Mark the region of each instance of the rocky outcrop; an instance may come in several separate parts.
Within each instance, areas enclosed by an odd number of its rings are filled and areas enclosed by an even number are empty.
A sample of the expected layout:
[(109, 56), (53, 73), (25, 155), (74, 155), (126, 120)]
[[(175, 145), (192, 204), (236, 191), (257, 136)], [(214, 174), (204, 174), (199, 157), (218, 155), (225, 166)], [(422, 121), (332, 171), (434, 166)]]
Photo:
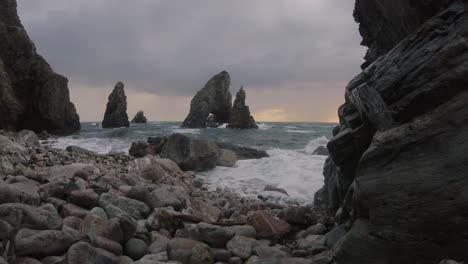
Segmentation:
[(334, 131), (334, 136), (327, 145), (330, 155), (325, 165), (325, 187), (316, 194), (316, 205), (326, 206), (342, 229), (349, 231), (335, 245), (336, 261), (341, 264), (368, 263), (437, 263), (443, 259), (467, 260), (468, 216), (463, 212), (467, 210), (468, 199), (463, 190), (467, 189), (466, 172), (468, 168), (468, 157), (462, 153), (468, 152), (468, 109), (465, 104), (468, 100), (468, 7), (464, 1), (385, 1), (357, 0), (355, 16), (359, 22), (364, 45), (369, 46), (364, 72), (354, 78), (346, 88), (344, 105), (339, 108), (340, 124)]
[(20, 21), (16, 11), (17, 6), (15, 0), (5, 0), (0, 3), (0, 121), (0, 129), (18, 131), (22, 129), (28, 129), (37, 132), (47, 131), (54, 134), (70, 134), (80, 129), (79, 117), (76, 112), (75, 106), (70, 101), (68, 86), (68, 80), (64, 77), (55, 73), (44, 59), (36, 53), (36, 49)]
[(130, 125), (128, 118), (127, 112), (127, 98), (125, 94), (124, 88), (124, 84), (122, 82), (118, 82), (109, 96), (103, 121), (102, 122), (102, 128), (108, 128), (129, 127)]
[(211, 113), (214, 117), (209, 123), (227, 123), (229, 122), (232, 103), (232, 97), (230, 91), (230, 77), (227, 71), (223, 71), (210, 79), (206, 84), (194, 97), (191, 102), (190, 111), (183, 123), (181, 127), (192, 128), (207, 128), (207, 119)]
[(138, 111), (137, 113), (132, 120), (131, 123), (147, 123), (147, 118), (145, 116), (143, 111)]
[(250, 148), (238, 146), (226, 143), (200, 139), (194, 139), (181, 134), (176, 133), (168, 136), (158, 137), (152, 137), (148, 138), (147, 142), (143, 141), (137, 141), (133, 142), (129, 150), (129, 155), (137, 158), (149, 155), (156, 155), (173, 160), (184, 170), (209, 170), (216, 166), (233, 167), (238, 160), (251, 159), (259, 159), (269, 156), (266, 152)]
[(259, 129), (254, 119), (250, 114), (249, 107), (245, 103), (246, 98), (246, 94), (242, 86), (236, 95), (236, 97), (232, 109), (231, 114), (231, 118), (229, 121), (228, 128), (247, 129)]

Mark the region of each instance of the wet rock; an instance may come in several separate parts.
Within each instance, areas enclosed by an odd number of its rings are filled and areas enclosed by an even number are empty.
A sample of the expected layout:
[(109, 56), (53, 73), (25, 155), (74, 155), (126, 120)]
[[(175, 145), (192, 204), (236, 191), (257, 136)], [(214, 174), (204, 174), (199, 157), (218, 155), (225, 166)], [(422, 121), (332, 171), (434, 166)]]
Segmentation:
[(244, 260), (249, 258), (252, 255), (252, 251), (254, 247), (261, 246), (261, 243), (256, 240), (252, 238), (245, 237), (239, 236), (234, 236), (226, 245), (227, 249), (231, 251), (233, 255), (237, 256)]
[(102, 128), (111, 128), (128, 127), (130, 126), (127, 113), (127, 98), (125, 94), (124, 88), (124, 84), (122, 82), (118, 82), (109, 96), (103, 121), (102, 122)]
[(312, 154), (314, 155), (318, 155), (327, 156), (329, 155), (329, 153), (328, 149), (324, 146), (320, 146), (318, 147), (314, 150)]
[(190, 111), (183, 123), (181, 127), (192, 128), (206, 128), (207, 119), (210, 114), (214, 114), (215, 118), (212, 122), (219, 123), (229, 123), (232, 101), (232, 97), (229, 90), (230, 86), (230, 77), (227, 72), (223, 71), (210, 79), (206, 84), (194, 97), (191, 102)]
[(265, 211), (258, 211), (253, 213), (249, 220), (249, 224), (254, 227), (257, 233), (257, 238), (269, 238), (278, 239), (280, 238), (289, 232), (291, 228), (289, 224), (285, 221), (279, 218), (273, 216), (269, 213)]
[(64, 204), (62, 207), (61, 211), (60, 213), (62, 217), (75, 216), (80, 218), (84, 218), (85, 216), (89, 214), (89, 211), (85, 209), (80, 207), (73, 204)]
[(287, 191), (282, 188), (276, 187), (271, 185), (267, 185), (264, 187), (264, 191), (269, 191), (282, 193), (286, 195), (288, 195)]
[(148, 252), (152, 254), (158, 254), (156, 253), (166, 252), (168, 241), (169, 243), (169, 238), (165, 237), (166, 236), (159, 235), (151, 244), (148, 248)]
[(25, 257), (20, 257), (15, 260), (15, 264), (43, 264), (38, 260), (33, 258)]
[(220, 217), (221, 213), (221, 210), (215, 206), (214, 206), (207, 202), (203, 201), (199, 199), (191, 199), (190, 202), (189, 213), (195, 217), (196, 217), (207, 223), (216, 223)]
[(76, 264), (91, 263), (95, 263), (96, 257), (96, 251), (94, 247), (87, 243), (82, 241), (72, 245), (68, 250), (67, 255), (68, 264)]
[(79, 218), (74, 216), (70, 216), (63, 219), (63, 225), (65, 225), (72, 228), (76, 230), (80, 230), (82, 222), (82, 219)]
[(133, 236), (136, 232), (136, 222), (129, 217), (123, 216), (120, 216), (111, 218), (106, 222), (103, 233), (103, 236), (118, 242), (122, 242), (126, 241)]
[(222, 142), (216, 142), (217, 146), (221, 149), (225, 149), (233, 151), (236, 155), (238, 160), (253, 159), (258, 159), (266, 157), (270, 157), (269, 156), (265, 151), (244, 147), (239, 146), (228, 143)]
[(229, 262), (229, 261), (232, 256), (231, 252), (229, 250), (216, 248), (213, 248), (211, 249), (214, 257), (214, 261), (217, 262)]
[(65, 257), (61, 256), (50, 256), (43, 258), (41, 261), (42, 264), (63, 264), (67, 263)]
[(170, 159), (176, 162), (182, 170), (192, 170), (199, 171), (211, 169), (215, 167), (218, 159), (219, 150), (216, 144), (212, 141), (197, 139), (193, 139), (178, 133), (174, 133), (168, 137), (159, 154), (161, 157)]
[(219, 156), (217, 161), (217, 165), (219, 166), (230, 167), (234, 167), (237, 161), (237, 158), (236, 153), (233, 152), (233, 151), (225, 149), (220, 149), (219, 152)]
[(80, 154), (91, 155), (97, 155), (97, 153), (81, 147), (77, 146), (68, 146), (67, 145), (66, 150), (70, 152), (74, 152)]
[(122, 210), (126, 213), (132, 217), (137, 220), (144, 219), (148, 215), (150, 210), (147, 205), (142, 202), (124, 197), (106, 193), (101, 195), (99, 203), (101, 207), (106, 208), (106, 211), (108, 205), (113, 205)]
[(186, 225), (182, 233), (186, 233), (187, 237), (198, 241), (203, 242), (212, 247), (221, 248), (225, 247), (227, 242), (234, 236), (234, 232), (226, 228), (219, 226), (206, 223), (197, 223), (199, 224)]
[(79, 237), (76, 237), (66, 232), (55, 230), (46, 230), (42, 231), (36, 230), (25, 230), (21, 232), (23, 229), (16, 235), (15, 240), (16, 254), (21, 256), (36, 255), (44, 256), (53, 255), (59, 255), (65, 252), (68, 248), (71, 245), (80, 239)]
[(188, 194), (186, 193), (185, 189), (179, 186), (160, 185), (146, 197), (145, 196), (148, 206), (151, 208), (167, 207), (170, 206), (179, 211), (184, 206), (185, 202), (188, 198)]
[(23, 204), (15, 203), (9, 203), (5, 204), (0, 204), (0, 219), (8, 223), (15, 228), (30, 228), (42, 230), (59, 230), (62, 226), (62, 220), (54, 206), (50, 204), (47, 204), (40, 207), (35, 207)]
[(95, 240), (94, 241), (94, 245), (99, 248), (103, 249), (116, 255), (121, 255), (123, 251), (122, 246), (118, 243), (114, 241), (101, 236), (96, 236)]
[(234, 235), (239, 236), (254, 238), (256, 238), (256, 232), (255, 228), (249, 225), (234, 225), (236, 226), (232, 226), (226, 227), (226, 229), (234, 233)]
[(228, 128), (247, 129), (259, 129), (254, 119), (250, 114), (249, 107), (245, 105), (246, 95), (244, 90), (242, 86), (236, 95), (236, 96), (231, 112), (231, 117), (227, 126)]
[(213, 255), (210, 248), (205, 244), (193, 240), (181, 238), (174, 238), (169, 241), (167, 251), (169, 260), (174, 260), (182, 262), (184, 264), (209, 264), (213, 263)]
[(133, 141), (129, 150), (129, 155), (136, 158), (140, 158), (145, 156), (148, 155), (155, 155), (155, 152), (148, 142), (142, 141)]
[(256, 246), (258, 247), (254, 247), (253, 252), (256, 255), (262, 258), (268, 258), (272, 257), (279, 258), (284, 258), (289, 256), (287, 249), (278, 247), (260, 246)]
[(39, 195), (38, 190), (37, 183), (32, 182), (24, 182), (16, 183), (5, 185), (0, 184), (0, 204), (5, 203), (22, 203), (30, 205), (39, 206), (41, 199)]
[(125, 255), (129, 256), (130, 257), (134, 260), (138, 260), (142, 258), (147, 253), (148, 247), (146, 243), (143, 240), (135, 238), (131, 238), (126, 242), (125, 247)]
[(96, 194), (93, 190), (89, 189), (84, 189), (86, 190), (76, 190), (71, 192), (69, 198), (70, 198), (70, 202), (76, 205), (80, 206), (84, 208), (91, 209), (99, 205), (99, 195)]
[(143, 111), (138, 111), (132, 120), (131, 123), (147, 123), (147, 118), (145, 116)]

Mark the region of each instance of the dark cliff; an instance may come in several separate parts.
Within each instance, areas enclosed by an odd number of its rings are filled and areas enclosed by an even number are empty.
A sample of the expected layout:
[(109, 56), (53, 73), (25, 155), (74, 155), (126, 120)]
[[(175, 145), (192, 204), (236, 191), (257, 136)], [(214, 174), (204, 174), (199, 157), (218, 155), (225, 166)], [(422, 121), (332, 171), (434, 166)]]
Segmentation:
[(326, 185), (316, 195), (316, 205), (327, 207), (340, 226), (349, 232), (333, 247), (339, 264), (370, 263), (436, 263), (445, 258), (468, 261), (468, 210), (468, 154), (468, 62), (468, 4), (463, 1), (449, 1), (357, 0), (354, 16), (360, 25), (363, 44), (369, 47), (363, 72), (351, 81), (345, 90), (345, 102), (339, 109), (340, 123), (328, 145), (330, 156), (325, 165), (324, 173)]
[(70, 102), (68, 86), (68, 80), (64, 77), (55, 73), (44, 59), (37, 54), (35, 46), (28, 36), (18, 17), (15, 0), (2, 0), (0, 4), (0, 120), (0, 129), (17, 131), (23, 129), (28, 129), (38, 132), (47, 131), (54, 134), (70, 134), (80, 129), (79, 117), (76, 112), (74, 105)]
[(106, 109), (102, 123), (102, 128), (110, 128), (129, 127), (130, 125), (127, 112), (127, 99), (124, 88), (124, 84), (122, 82), (118, 82), (111, 93), (108, 98), (108, 102), (106, 106)]

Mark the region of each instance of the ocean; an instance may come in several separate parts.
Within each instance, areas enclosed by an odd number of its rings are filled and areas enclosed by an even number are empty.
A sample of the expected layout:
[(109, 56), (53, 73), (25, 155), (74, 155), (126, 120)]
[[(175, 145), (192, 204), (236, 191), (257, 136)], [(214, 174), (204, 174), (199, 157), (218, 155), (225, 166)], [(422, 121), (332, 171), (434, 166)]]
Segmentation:
[[(195, 129), (188, 129), (180, 128), (180, 122), (150, 122), (146, 124), (133, 124), (128, 128), (104, 129), (97, 123), (82, 123), (82, 129), (78, 134), (58, 138), (51, 143), (52, 147), (63, 149), (70, 145), (79, 146), (100, 153), (105, 154), (111, 151), (123, 151), (128, 153), (131, 143), (136, 140), (145, 140), (149, 137), (166, 135), (177, 132), (188, 136), (225, 142), (267, 151), (270, 157), (256, 160), (240, 160), (234, 168), (218, 167), (211, 171), (207, 172), (196, 173), (196, 177), (201, 178), (208, 188), (219, 191), (228, 192), (235, 192), (242, 196), (268, 199), (274, 202), (293, 204), (306, 204), (312, 202), (314, 193), (323, 186), (323, 179), (322, 170), (326, 157), (312, 154), (316, 148), (327, 143), (332, 135), (332, 129), (337, 124), (323, 123), (259, 123), (259, 130), (236, 130), (225, 128), (225, 125), (219, 128)], [(266, 184), (285, 189), (288, 195), (264, 190)]]

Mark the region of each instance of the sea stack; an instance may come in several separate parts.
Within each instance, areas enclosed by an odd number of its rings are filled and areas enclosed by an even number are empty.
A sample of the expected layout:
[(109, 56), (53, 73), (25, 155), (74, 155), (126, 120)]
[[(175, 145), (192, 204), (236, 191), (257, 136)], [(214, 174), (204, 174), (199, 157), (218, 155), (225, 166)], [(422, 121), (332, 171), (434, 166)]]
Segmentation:
[(16, 131), (28, 129), (38, 133), (45, 131), (54, 134), (70, 134), (80, 129), (79, 117), (74, 106), (70, 101), (68, 86), (68, 80), (64, 77), (55, 73), (44, 59), (37, 54), (35, 46), (28, 36), (17, 14), (17, 5), (15, 0), (1, 0), (0, 5), (0, 122), (0, 129)]
[(391, 1), (357, 0), (354, 15), (360, 26), (363, 44), (369, 47), (363, 66), (363, 72), (353, 79), (346, 88), (345, 102), (338, 110), (340, 122), (328, 144), (330, 155), (324, 167), (325, 185), (316, 195), (315, 205), (327, 208), (336, 221), (336, 228), (327, 238), (335, 237), (334, 241), (340, 240), (334, 247), (337, 263), (344, 264), (367, 263), (438, 263), (444, 259), (468, 260), (468, 194), (468, 154), (468, 4), (464, 1)]
[(109, 96), (107, 105), (102, 125), (103, 128), (109, 128), (128, 127), (130, 126), (127, 113), (127, 98), (125, 94), (124, 88), (124, 84), (122, 82), (118, 82), (112, 92)]
[(137, 113), (132, 120), (131, 123), (147, 123), (147, 118), (145, 116), (143, 111), (138, 111)]
[(238, 92), (237, 92), (235, 100), (232, 108), (230, 122), (229, 120), (228, 128), (245, 129), (259, 129), (253, 117), (250, 113), (249, 107), (245, 103), (246, 99), (246, 95), (245, 91), (242, 86)]
[(232, 97), (230, 91), (230, 77), (227, 71), (223, 71), (210, 79), (206, 84), (194, 97), (191, 102), (190, 111), (183, 123), (181, 127), (190, 128), (207, 128), (207, 120), (210, 116), (210, 123), (228, 123), (230, 119), (230, 115), (232, 103)]

